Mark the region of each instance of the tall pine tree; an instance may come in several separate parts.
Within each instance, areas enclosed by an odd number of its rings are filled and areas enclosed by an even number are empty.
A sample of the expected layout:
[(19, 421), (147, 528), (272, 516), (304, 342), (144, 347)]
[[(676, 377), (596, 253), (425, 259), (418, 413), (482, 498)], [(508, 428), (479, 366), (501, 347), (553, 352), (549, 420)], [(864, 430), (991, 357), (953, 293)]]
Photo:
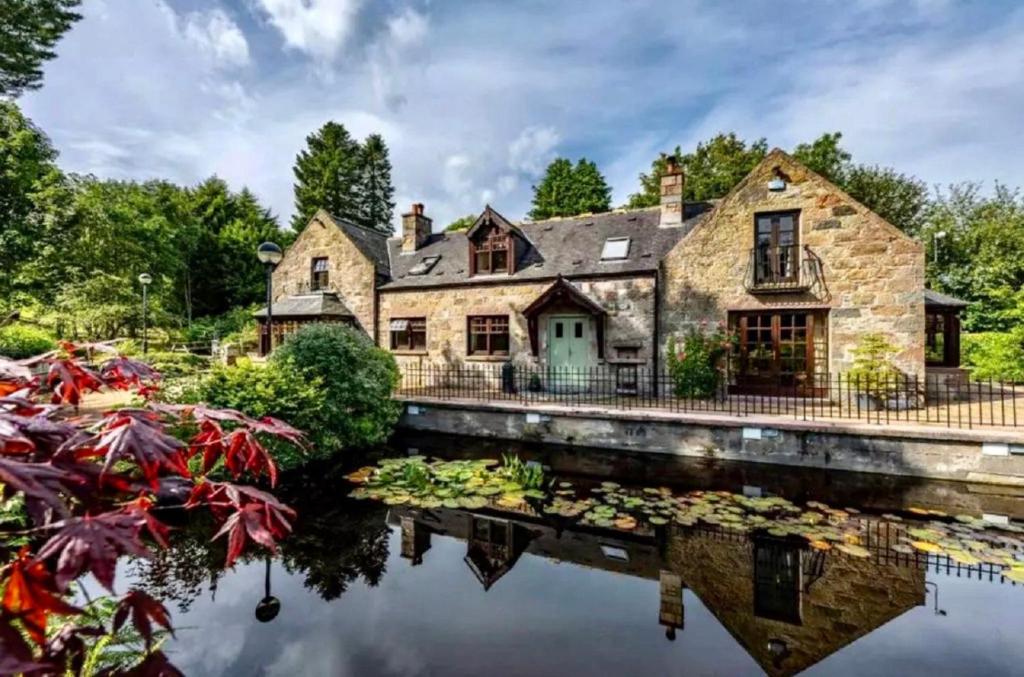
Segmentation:
[(557, 217), (574, 216), (583, 213), (593, 213), (607, 211), (610, 206), (611, 191), (606, 181), (592, 161), (581, 158), (575, 166), (567, 158), (556, 158), (548, 166), (539, 184), (534, 187), (533, 207), (528, 215), (534, 221)]
[(24, 90), (39, 89), (43, 77), (42, 64), (55, 57), (53, 49), (60, 39), (81, 16), (73, 10), (80, 4), (80, 0), (0, 0), (0, 95), (17, 98)]
[(302, 230), (317, 210), (322, 208), (336, 216), (357, 223), (363, 222), (359, 192), (362, 182), (361, 159), (361, 148), (342, 124), (330, 121), (306, 139), (307, 147), (298, 154), (293, 171), (296, 181), (294, 188), (296, 210), (292, 220), (292, 227), (297, 231)]
[(391, 166), (388, 149), (382, 137), (378, 134), (373, 134), (367, 137), (360, 150), (360, 181), (357, 197), (360, 208), (360, 224), (389, 234), (393, 231), (392, 218), (395, 205), (393, 194), (394, 190), (391, 180)]

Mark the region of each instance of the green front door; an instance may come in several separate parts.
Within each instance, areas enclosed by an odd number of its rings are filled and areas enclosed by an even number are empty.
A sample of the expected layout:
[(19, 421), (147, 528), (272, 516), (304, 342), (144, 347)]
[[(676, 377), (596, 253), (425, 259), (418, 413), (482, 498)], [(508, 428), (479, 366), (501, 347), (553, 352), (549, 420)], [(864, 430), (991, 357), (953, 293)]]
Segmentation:
[(548, 321), (548, 364), (550, 368), (549, 381), (551, 385), (563, 389), (571, 388), (575, 390), (585, 389), (584, 371), (591, 366), (591, 343), (589, 318), (585, 316), (551, 316)]

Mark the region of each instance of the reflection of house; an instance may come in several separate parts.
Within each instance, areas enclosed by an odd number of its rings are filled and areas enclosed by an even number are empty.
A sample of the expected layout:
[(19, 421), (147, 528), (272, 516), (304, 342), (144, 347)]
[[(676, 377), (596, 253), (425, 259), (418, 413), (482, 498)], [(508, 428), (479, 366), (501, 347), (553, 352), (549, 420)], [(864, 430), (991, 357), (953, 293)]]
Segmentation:
[[(652, 536), (578, 529), (559, 531), (541, 521), (527, 518), (504, 520), (461, 511), (430, 511), (429, 532), (467, 541), (467, 563), (485, 588), (510, 570), (522, 553), (657, 581), (660, 593), (657, 619), (671, 639), (684, 630), (684, 589), (695, 595), (768, 674), (789, 676), (804, 670), (912, 608), (925, 603), (925, 572), (917, 566), (907, 566), (882, 558), (859, 559), (812, 551), (784, 539), (752, 539), (736, 533), (694, 530), (668, 532), (667, 542), (660, 543)], [(401, 525), (403, 540), (426, 519), (417, 509), (396, 508), (390, 518)], [(896, 533), (881, 538), (877, 545), (885, 549)], [(523, 540), (511, 536), (518, 531)]]
[[(683, 171), (671, 162), (661, 185), (661, 206), (514, 224), (488, 205), (468, 231), (437, 233), (420, 203), (403, 216), (401, 237), (390, 238), (318, 212), (289, 249), (274, 275), (275, 303), (286, 307), (297, 294), (332, 291), (362, 329), (406, 364), (453, 365), (511, 363), (579, 369), (608, 364), (622, 365), (628, 382), (637, 365), (657, 368), (668, 339), (702, 323), (728, 323), (738, 335), (733, 387), (752, 391), (779, 385), (801, 394), (812, 375), (838, 374), (851, 366), (853, 347), (866, 332), (884, 332), (899, 350), (896, 361), (907, 373), (923, 374), (926, 356), (923, 247), (780, 150), (773, 151), (723, 199), (714, 203), (683, 203)], [(943, 334), (947, 350), (953, 351), (955, 336)]]

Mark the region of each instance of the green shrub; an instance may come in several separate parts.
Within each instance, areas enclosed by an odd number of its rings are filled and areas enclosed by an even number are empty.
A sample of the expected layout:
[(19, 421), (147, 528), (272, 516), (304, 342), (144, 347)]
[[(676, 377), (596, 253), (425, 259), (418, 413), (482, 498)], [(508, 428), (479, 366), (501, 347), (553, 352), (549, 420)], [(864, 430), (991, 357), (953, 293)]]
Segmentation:
[(303, 327), (288, 339), (273, 355), (271, 362), (290, 362), (309, 379), (318, 378), (323, 386), (320, 428), (318, 438), (333, 451), (377, 444), (388, 438), (400, 414), (400, 406), (391, 396), (399, 380), (399, 371), (391, 354), (375, 346), (367, 336), (356, 329), (339, 325), (315, 324)]
[(677, 396), (685, 398), (708, 399), (714, 397), (722, 380), (722, 372), (717, 366), (728, 350), (731, 338), (725, 331), (724, 327), (720, 325), (715, 331), (708, 333), (702, 328), (691, 328), (684, 337), (681, 350), (677, 348), (675, 337), (669, 337), (667, 349), (667, 368)]
[(882, 398), (899, 389), (900, 378), (904, 375), (892, 362), (892, 357), (898, 349), (885, 335), (878, 333), (870, 333), (861, 337), (856, 347), (851, 351), (854, 358), (852, 367), (847, 373), (848, 382), (859, 392), (871, 396)]
[(51, 350), (56, 347), (56, 337), (40, 327), (22, 324), (13, 324), (0, 329), (0, 355), (12, 359), (22, 359), (34, 356)]
[[(149, 364), (165, 378), (170, 379), (195, 376), (200, 372), (210, 368), (211, 361), (209, 357), (182, 352), (150, 352), (143, 360)], [(141, 354), (135, 355), (141, 358)]]
[(971, 369), (971, 377), (975, 379), (994, 379), (1019, 383), (1024, 381), (1024, 328), (1016, 328), (1008, 333), (991, 332), (963, 334), (961, 338), (961, 350), (962, 364)]
[(301, 465), (313, 457), (327, 455), (330, 450), (324, 447), (321, 440), (324, 399), (322, 384), (319, 379), (302, 374), (287, 361), (277, 360), (263, 364), (256, 364), (244, 358), (231, 366), (219, 366), (199, 381), (195, 388), (184, 392), (179, 397), (188, 403), (203, 402), (211, 406), (233, 408), (253, 417), (274, 416), (306, 432), (313, 447), (306, 455), (291, 445), (270, 443), (268, 447), (280, 468), (290, 469)]

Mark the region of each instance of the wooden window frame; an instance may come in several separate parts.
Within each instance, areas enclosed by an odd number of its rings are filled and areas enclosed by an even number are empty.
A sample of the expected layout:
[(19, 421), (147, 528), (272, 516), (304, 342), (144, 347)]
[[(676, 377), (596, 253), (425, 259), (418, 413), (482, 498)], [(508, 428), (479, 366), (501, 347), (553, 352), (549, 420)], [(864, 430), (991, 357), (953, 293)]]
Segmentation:
[[(960, 345), (960, 321), (959, 314), (956, 310), (940, 309), (926, 309), (925, 350), (925, 361), (926, 367), (952, 368), (959, 368), (961, 364)], [(929, 350), (932, 339), (937, 333), (941, 333), (943, 340), (943, 355), (941, 360), (935, 360), (929, 359)], [(936, 319), (941, 317), (943, 326), (941, 332), (934, 332)]]
[[(409, 327), (405, 331), (389, 330), (389, 337), (391, 351), (427, 352), (427, 323), (425, 318), (421, 317), (412, 317), (406, 318), (402, 318), (391, 318), (391, 321), (405, 321), (409, 323)], [(416, 335), (422, 335), (422, 344), (417, 346)], [(404, 343), (398, 339), (403, 333), (406, 335)]]
[[(321, 291), (329, 289), (330, 280), (329, 257), (316, 257), (312, 258), (310, 266), (310, 291)], [(319, 261), (324, 261), (326, 264), (326, 270), (317, 272), (316, 268)]]
[[(779, 210), (755, 213), (753, 226), (755, 267), (754, 274), (754, 284), (764, 284), (791, 283), (799, 281), (800, 271), (800, 231), (801, 225), (800, 218), (801, 214), (800, 210)], [(767, 246), (769, 270), (767, 276), (759, 275), (760, 267), (759, 221), (765, 218), (782, 217), (793, 216), (793, 242), (784, 246), (779, 243), (779, 229), (773, 225), (770, 234), (770, 240)], [(791, 250), (787, 254), (796, 260), (789, 262), (790, 273), (784, 276), (780, 274), (781, 247), (786, 247)]]
[[(511, 352), (511, 344), (510, 323), (508, 315), (479, 315), (467, 317), (467, 355), (474, 356), (509, 356)], [(493, 337), (502, 335), (506, 337), (507, 348), (503, 350), (496, 350), (493, 345)], [(486, 336), (485, 343), (487, 347), (483, 350), (476, 350), (474, 337), (480, 335)], [(483, 324), (481, 332), (479, 323)]]
[[(492, 228), (487, 232), (477, 239), (470, 242), (470, 275), (487, 274), (512, 274), (515, 269), (515, 253), (514, 240), (511, 234), (503, 232), (497, 228)], [(495, 270), (494, 261), (496, 251), (505, 253), (505, 265)], [(480, 254), (485, 254), (486, 264), (482, 268), (478, 262)]]

